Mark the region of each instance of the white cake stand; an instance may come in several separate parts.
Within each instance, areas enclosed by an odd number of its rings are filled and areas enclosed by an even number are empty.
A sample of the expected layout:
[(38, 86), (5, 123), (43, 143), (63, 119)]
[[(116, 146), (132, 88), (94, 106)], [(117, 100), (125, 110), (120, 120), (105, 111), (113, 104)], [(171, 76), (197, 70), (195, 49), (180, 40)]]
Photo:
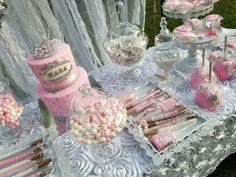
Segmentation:
[(210, 13), (214, 8), (214, 4), (210, 4), (210, 5), (197, 8), (197, 9), (194, 8), (185, 13), (181, 13), (180, 11), (172, 10), (167, 9), (163, 6), (162, 5), (163, 10), (163, 14), (168, 17), (171, 18), (178, 19), (182, 19), (184, 23), (189, 19), (192, 18), (198, 18), (199, 16), (203, 16)]
[[(208, 45), (218, 37), (219, 36), (215, 36), (215, 37), (203, 39), (204, 40), (198, 40), (190, 43), (186, 43), (180, 40), (177, 41), (178, 44), (184, 48), (187, 48), (188, 50), (188, 57), (183, 60), (176, 68), (185, 73), (191, 73), (193, 69), (197, 68), (199, 66), (198, 64), (200, 60), (198, 59), (202, 57), (198, 53), (198, 49), (201, 47), (205, 47)], [(171, 18), (178, 19), (182, 19), (183, 23), (185, 23), (188, 19), (193, 18), (197, 18), (197, 17), (205, 15), (211, 12), (214, 8), (214, 3), (204, 6), (197, 8), (190, 9), (189, 11), (185, 13), (181, 13), (180, 11), (166, 9), (163, 5), (163, 14), (168, 17)]]

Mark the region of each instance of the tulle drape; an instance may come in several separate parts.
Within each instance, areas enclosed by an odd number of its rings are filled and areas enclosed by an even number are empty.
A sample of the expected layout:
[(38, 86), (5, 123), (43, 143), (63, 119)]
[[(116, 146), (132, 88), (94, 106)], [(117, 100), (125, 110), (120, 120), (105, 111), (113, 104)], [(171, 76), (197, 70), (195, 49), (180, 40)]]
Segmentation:
[[(34, 88), (35, 88), (37, 81), (26, 63), (27, 56), (34, 45), (39, 44), (42, 39), (45, 38), (51, 39), (56, 38), (63, 40), (70, 44), (71, 48), (76, 60), (77, 64), (85, 68), (88, 72), (101, 66), (111, 63), (109, 56), (107, 54), (103, 48), (103, 42), (106, 36), (108, 29), (118, 23), (118, 18), (115, 9), (115, 4), (117, 0), (8, 0), (9, 10), (7, 17), (3, 23), (0, 33), (0, 55), (1, 65), (4, 67), (8, 77), (14, 81), (18, 87), (20, 89), (29, 95), (35, 96)], [(125, 7), (124, 19), (127, 21), (138, 24), (142, 27), (144, 27), (145, 11), (146, 0), (123, 0)]]

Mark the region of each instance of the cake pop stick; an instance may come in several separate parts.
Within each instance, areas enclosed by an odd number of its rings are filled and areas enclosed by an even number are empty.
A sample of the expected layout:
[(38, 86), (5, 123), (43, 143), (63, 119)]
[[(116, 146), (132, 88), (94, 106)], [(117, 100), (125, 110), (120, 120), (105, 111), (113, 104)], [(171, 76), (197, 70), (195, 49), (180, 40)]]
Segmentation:
[(205, 48), (203, 48), (202, 57), (202, 69), (204, 67), (205, 63)]
[(209, 66), (209, 83), (211, 83), (212, 79), (212, 61), (210, 61)]
[(225, 37), (224, 44), (224, 60), (227, 60), (227, 53), (228, 53), (227, 49), (227, 45), (228, 41), (227, 43), (228, 39), (226, 35)]

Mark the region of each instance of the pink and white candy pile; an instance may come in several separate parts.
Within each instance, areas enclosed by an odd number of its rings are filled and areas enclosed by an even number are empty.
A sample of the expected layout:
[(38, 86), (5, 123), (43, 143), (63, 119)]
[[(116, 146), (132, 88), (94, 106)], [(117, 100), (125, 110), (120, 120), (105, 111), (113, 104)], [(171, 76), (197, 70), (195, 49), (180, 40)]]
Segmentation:
[[(80, 116), (77, 114), (73, 114), (70, 119), (69, 124), (70, 124), (71, 132), (78, 141), (84, 144), (88, 145), (100, 143), (109, 141), (114, 137), (122, 130), (125, 125), (127, 118), (127, 113), (126, 109), (123, 104), (124, 103), (119, 102), (118, 99), (114, 98), (108, 98), (106, 103), (103, 107), (99, 104), (97, 103), (89, 107), (90, 110), (91, 108), (91, 112), (96, 112), (96, 114), (92, 114), (84, 116)], [(79, 108), (82, 109), (79, 111), (83, 111), (83, 108)]]
[(17, 103), (11, 94), (7, 93), (0, 95), (0, 126), (7, 126), (11, 128), (16, 128), (18, 125), (19, 127), (20, 122), (18, 118), (19, 118), (23, 111), (23, 107)]
[(198, 40), (205, 40), (208, 38), (210, 38), (218, 36), (220, 32), (220, 28), (221, 20), (224, 18), (219, 15), (215, 14), (211, 15), (210, 15), (201, 20), (195, 18), (191, 19), (188, 20), (185, 24), (175, 28), (174, 32), (176, 36), (184, 42), (194, 42)]
[(196, 91), (194, 100), (197, 105), (203, 108), (208, 110), (209, 111), (214, 111), (217, 107), (223, 103), (223, 94), (219, 86), (214, 83), (204, 83), (206, 84), (202, 84), (197, 91)]
[(176, 11), (183, 14), (189, 12), (194, 11), (192, 10), (197, 10), (201, 8), (205, 7), (213, 3), (217, 2), (217, 0), (166, 0), (164, 4), (163, 5), (164, 9), (171, 11)]
[(227, 61), (224, 57), (224, 53), (220, 51), (215, 51), (209, 55), (209, 60), (213, 61), (214, 63), (214, 65), (213, 70), (216, 75), (220, 81), (232, 80), (236, 75), (236, 61), (233, 57), (232, 55), (227, 54)]

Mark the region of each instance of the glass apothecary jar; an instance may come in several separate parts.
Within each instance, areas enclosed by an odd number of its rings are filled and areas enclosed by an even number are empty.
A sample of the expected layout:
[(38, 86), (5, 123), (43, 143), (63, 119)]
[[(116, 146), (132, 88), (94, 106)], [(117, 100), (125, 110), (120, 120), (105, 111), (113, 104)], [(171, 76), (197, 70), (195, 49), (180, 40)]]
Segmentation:
[(147, 45), (148, 41), (148, 37), (145, 34), (139, 27), (138, 25), (133, 24), (126, 22), (122, 22), (124, 23), (119, 23), (112, 28), (108, 31), (107, 36), (104, 42), (104, 47), (114, 63), (122, 66), (126, 66), (130, 67), (140, 62), (142, 59), (144, 55)]
[(18, 127), (20, 124), (20, 119), (19, 119), (23, 111), (23, 106), (22, 106), (16, 101), (11, 93), (8, 79), (2, 78), (0, 80), (0, 127), (14, 128), (14, 129)]
[(124, 127), (126, 123), (127, 117), (127, 112), (125, 107), (123, 103), (119, 102), (117, 98), (111, 97), (107, 97), (105, 93), (97, 89), (91, 88), (87, 85), (80, 86), (79, 93), (74, 98), (71, 102), (71, 111), (72, 111), (67, 123), (67, 129), (76, 140), (85, 145), (89, 145), (107, 142), (117, 135)]
[(170, 31), (167, 27), (167, 23), (168, 24), (165, 17), (162, 17), (161, 20), (160, 25), (161, 31), (160, 29), (160, 34), (158, 34), (155, 38), (155, 46), (156, 46), (158, 50), (169, 50), (173, 48), (175, 44), (175, 42), (176, 36), (172, 33)]

